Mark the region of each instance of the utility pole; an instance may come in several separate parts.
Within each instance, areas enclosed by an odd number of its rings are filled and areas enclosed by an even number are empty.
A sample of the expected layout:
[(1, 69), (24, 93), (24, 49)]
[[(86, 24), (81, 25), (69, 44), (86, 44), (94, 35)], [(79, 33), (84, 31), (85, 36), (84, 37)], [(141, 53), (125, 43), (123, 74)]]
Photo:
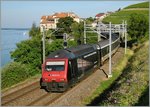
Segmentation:
[(123, 19), (122, 28), (122, 36), (124, 39), (124, 21)]
[(112, 70), (111, 57), (111, 45), (112, 41), (111, 28), (111, 22), (109, 22), (109, 71), (108, 78), (112, 77)]
[(100, 23), (98, 21), (98, 43), (101, 39), (101, 35), (100, 28)]
[(43, 64), (45, 61), (45, 27), (43, 25), (43, 35), (42, 39), (43, 43)]
[(126, 55), (127, 43), (127, 22), (125, 21), (124, 27), (125, 39), (125, 53)]
[(67, 34), (65, 32), (63, 35), (64, 42), (64, 46), (63, 44), (65, 50), (67, 47)]
[(86, 21), (84, 21), (84, 44), (86, 44)]
[(120, 23), (118, 27), (120, 28), (118, 28), (119, 32), (119, 38), (120, 36), (120, 31), (121, 33), (120, 25)]
[[(45, 61), (45, 26), (41, 26), (43, 27), (43, 33), (42, 42), (43, 44), (42, 43), (43, 47), (43, 64)], [(50, 33), (50, 36), (55, 32), (59, 30), (60, 29), (55, 29), (54, 31)]]

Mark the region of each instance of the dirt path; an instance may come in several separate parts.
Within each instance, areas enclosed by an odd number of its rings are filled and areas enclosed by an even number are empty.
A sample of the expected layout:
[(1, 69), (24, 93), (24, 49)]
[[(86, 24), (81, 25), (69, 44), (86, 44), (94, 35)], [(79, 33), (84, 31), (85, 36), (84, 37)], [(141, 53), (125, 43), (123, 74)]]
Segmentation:
[[(82, 103), (86, 97), (90, 96), (94, 91), (100, 84), (100, 82), (108, 79), (103, 71), (105, 71), (107, 74), (108, 68), (108, 62), (101, 67), (102, 70), (99, 69), (96, 71), (91, 75), (84, 80), (79, 83), (75, 86), (64, 93), (47, 93), (45, 90), (41, 89), (40, 88), (39, 82), (40, 78), (37, 78), (32, 81), (34, 82), (27, 81), (18, 85), (17, 85), (11, 89), (4, 91), (2, 91), (2, 100), (1, 98), (2, 105), (7, 106), (26, 106), (28, 105), (33, 106), (37, 105), (41, 106), (50, 105), (82, 105)], [(123, 54), (124, 50), (121, 48), (119, 48), (115, 55), (112, 58), (112, 63), (114, 66), (117, 62), (118, 59), (122, 57), (124, 53)]]

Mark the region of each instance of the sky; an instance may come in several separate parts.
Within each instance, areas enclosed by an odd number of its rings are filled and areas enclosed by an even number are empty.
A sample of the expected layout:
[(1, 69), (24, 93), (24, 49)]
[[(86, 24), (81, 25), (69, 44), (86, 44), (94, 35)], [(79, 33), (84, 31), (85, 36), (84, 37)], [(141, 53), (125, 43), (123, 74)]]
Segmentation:
[(1, 27), (4, 28), (29, 28), (31, 27), (33, 22), (35, 22), (38, 27), (39, 25), (41, 16), (46, 15), (51, 15), (56, 12), (73, 12), (76, 14), (81, 18), (93, 17), (98, 13), (110, 11), (115, 11), (121, 8), (121, 9), (129, 5), (134, 4), (141, 2), (142, 1), (1, 1)]

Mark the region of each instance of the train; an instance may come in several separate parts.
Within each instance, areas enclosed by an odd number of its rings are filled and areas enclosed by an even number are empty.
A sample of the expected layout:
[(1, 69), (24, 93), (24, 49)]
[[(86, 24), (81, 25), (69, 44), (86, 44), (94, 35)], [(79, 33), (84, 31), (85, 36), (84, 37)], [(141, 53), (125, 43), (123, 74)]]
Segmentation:
[[(79, 46), (63, 49), (61, 49), (54, 52), (49, 55), (48, 56), (45, 61), (42, 65), (42, 74), (40, 82), (41, 87), (44, 87), (45, 90), (49, 92), (63, 92), (67, 90), (67, 89), (75, 84), (80, 81), (89, 74), (92, 74), (93, 70), (103, 65), (104, 61), (108, 59), (109, 57), (109, 34), (105, 34), (106, 39), (95, 44), (87, 44), (77, 45)], [(112, 54), (114, 54), (116, 52), (120, 45), (120, 37), (118, 33), (112, 33)]]

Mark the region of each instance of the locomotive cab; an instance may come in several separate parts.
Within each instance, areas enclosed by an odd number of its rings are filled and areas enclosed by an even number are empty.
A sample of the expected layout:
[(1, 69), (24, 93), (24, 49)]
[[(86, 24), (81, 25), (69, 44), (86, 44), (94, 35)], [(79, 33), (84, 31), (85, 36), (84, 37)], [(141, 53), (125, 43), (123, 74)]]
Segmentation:
[(68, 59), (47, 59), (43, 65), (42, 68), (42, 84), (40, 85), (45, 86), (46, 86), (46, 90), (49, 91), (65, 91), (65, 90), (67, 87), (67, 79), (66, 75), (67, 71), (68, 67), (67, 69), (68, 63)]

